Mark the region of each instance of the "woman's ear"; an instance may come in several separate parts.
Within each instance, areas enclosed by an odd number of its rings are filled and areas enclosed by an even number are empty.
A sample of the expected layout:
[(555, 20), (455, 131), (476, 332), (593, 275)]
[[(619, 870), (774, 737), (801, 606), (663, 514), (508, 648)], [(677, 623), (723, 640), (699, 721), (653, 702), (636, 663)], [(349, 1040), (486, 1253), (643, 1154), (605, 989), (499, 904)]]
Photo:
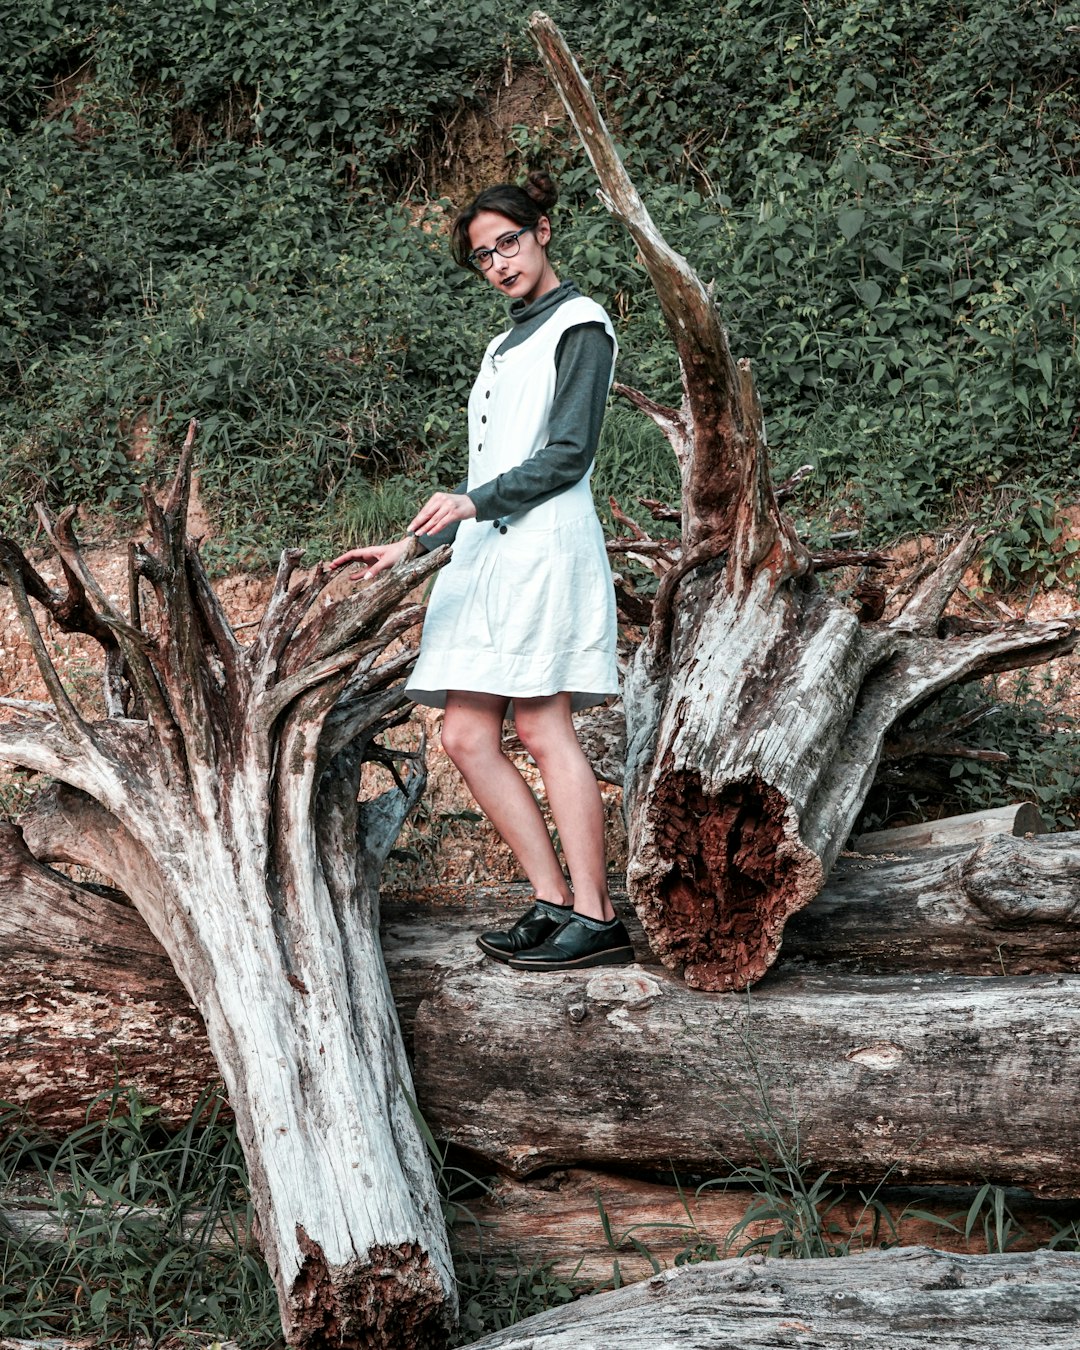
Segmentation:
[(547, 216), (541, 216), (538, 221), (535, 227), (535, 236), (538, 242), (541, 246), (545, 246), (550, 241), (552, 234), (550, 222)]

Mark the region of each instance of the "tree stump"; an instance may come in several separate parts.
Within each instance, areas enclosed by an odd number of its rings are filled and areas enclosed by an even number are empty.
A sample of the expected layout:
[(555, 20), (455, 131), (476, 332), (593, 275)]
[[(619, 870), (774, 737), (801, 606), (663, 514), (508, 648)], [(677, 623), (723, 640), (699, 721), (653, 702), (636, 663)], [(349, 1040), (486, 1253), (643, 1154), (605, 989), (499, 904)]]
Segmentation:
[[(599, 179), (603, 204), (627, 227), (653, 282), (679, 357), (684, 394), (680, 408), (663, 407), (637, 390), (620, 391), (657, 423), (675, 450), (681, 473), (681, 544), (649, 554), (662, 579), (651, 609), (635, 595), (632, 618), (647, 627), (625, 679), (626, 754), (624, 784), (629, 838), (628, 890), (655, 954), (696, 988), (712, 990), (744, 989), (776, 960), (786, 919), (816, 896), (851, 832), (893, 724), (957, 682), (1049, 659), (1073, 648), (1078, 637), (1068, 622), (973, 624), (945, 617), (945, 608), (978, 546), (973, 533), (964, 535), (913, 592), (889, 610), (862, 605), (858, 614), (822, 590), (816, 573), (848, 562), (875, 563), (874, 555), (836, 552), (816, 557), (800, 542), (770, 483), (763, 416), (747, 361), (734, 361), (711, 291), (657, 230), (622, 164), (594, 100), (562, 37), (546, 15), (535, 13), (529, 26)], [(651, 545), (637, 529), (620, 547), (639, 555)]]
[[(251, 643), (242, 646), (221, 608), (186, 529), (195, 423), (163, 506), (146, 494), (148, 543), (131, 548), (127, 612), (108, 599), (83, 560), (69, 511), (42, 524), (62, 570), (64, 588), (54, 591), (12, 541), (0, 541), (0, 563), (51, 698), (51, 706), (13, 707), (0, 727), (0, 760), (58, 780), (27, 825), (53, 858), (94, 868), (126, 894), (164, 950), (203, 1022), (234, 1111), (251, 1178), (259, 1240), (278, 1289), (285, 1335), (293, 1346), (415, 1346), (438, 1343), (455, 1307), (455, 1288), (439, 1202), (411, 1096), (411, 1081), (379, 946), (377, 886), (382, 862), (424, 781), (415, 756), (393, 791), (363, 806), (356, 799), (364, 760), (392, 761), (374, 738), (406, 716), (401, 678), (416, 653), (385, 654), (389, 643), (416, 625), (422, 611), (400, 602), (445, 559), (446, 549), (415, 560), (343, 599), (324, 603), (325, 572), (298, 578), (296, 550), (283, 554), (270, 600)], [(75, 704), (53, 667), (37, 616), (43, 610), (62, 630), (94, 637), (104, 654), (106, 717), (95, 717)]]

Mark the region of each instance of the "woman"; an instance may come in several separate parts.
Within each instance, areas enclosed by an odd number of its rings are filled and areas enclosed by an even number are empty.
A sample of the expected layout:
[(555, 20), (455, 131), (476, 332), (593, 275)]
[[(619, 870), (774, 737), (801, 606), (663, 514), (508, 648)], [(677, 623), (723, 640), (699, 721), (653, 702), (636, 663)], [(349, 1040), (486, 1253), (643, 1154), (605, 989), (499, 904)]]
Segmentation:
[[(508, 931), (485, 933), (477, 941), (485, 954), (516, 969), (548, 971), (632, 962), (630, 938), (611, 906), (606, 884), (602, 801), (596, 780), (576, 738), (570, 711), (602, 701), (617, 690), (614, 595), (603, 539), (588, 485), (617, 350), (612, 325), (602, 308), (556, 276), (547, 254), (556, 189), (546, 174), (532, 174), (522, 188), (505, 183), (482, 192), (454, 223), (452, 247), (455, 259), (510, 298), (512, 326), (489, 343), (469, 403), (469, 473), (456, 491), (434, 493), (408, 527), (428, 549), (454, 538), (453, 556), (433, 586), (417, 662), (406, 692), (418, 703), (445, 708), (441, 742), (477, 801), (515, 855), (534, 889), (534, 903)], [(511, 706), (518, 736), (540, 769), (570, 877), (568, 885), (533, 793), (501, 748), (502, 726)], [(362, 560), (367, 579), (396, 564), (410, 547), (408, 537), (389, 545), (355, 548), (330, 565)]]

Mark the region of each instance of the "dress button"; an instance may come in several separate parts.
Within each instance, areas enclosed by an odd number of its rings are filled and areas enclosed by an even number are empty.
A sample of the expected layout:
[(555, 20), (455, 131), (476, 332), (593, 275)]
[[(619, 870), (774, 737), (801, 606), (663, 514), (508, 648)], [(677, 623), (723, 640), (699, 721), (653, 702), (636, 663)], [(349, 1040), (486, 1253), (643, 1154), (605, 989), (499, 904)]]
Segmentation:
[(485, 392), (485, 398), (490, 398), (491, 394), (491, 390), (489, 390)]
[(501, 522), (497, 519), (492, 521), (493, 528), (498, 529), (500, 528)]
[(477, 452), (478, 452), (482, 451), (483, 445), (482, 447), (482, 443), (481, 443), (477, 445)]
[(505, 525), (499, 526), (500, 534), (505, 535), (507, 532), (507, 528)]
[(486, 415), (482, 415), (481, 419), (482, 423), (486, 423), (487, 419)]

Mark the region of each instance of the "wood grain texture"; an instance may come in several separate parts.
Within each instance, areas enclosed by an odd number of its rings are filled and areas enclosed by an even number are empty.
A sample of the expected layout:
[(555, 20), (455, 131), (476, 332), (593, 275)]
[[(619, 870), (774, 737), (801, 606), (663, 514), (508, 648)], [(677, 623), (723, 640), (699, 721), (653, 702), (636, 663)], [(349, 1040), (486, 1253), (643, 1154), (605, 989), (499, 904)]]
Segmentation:
[[(0, 575), (11, 593), (52, 704), (6, 708), (0, 726), (0, 761), (53, 777), (54, 785), (36, 795), (25, 821), (26, 840), (37, 859), (91, 867), (124, 892), (164, 952), (187, 996), (185, 1036), (170, 1046), (158, 1023), (157, 1065), (140, 1074), (146, 1026), (104, 1030), (100, 991), (86, 991), (86, 959), (71, 961), (72, 977), (37, 1021), (21, 1028), (17, 1092), (49, 1113), (50, 1079), (66, 1070), (100, 1075), (110, 1049), (116, 1053), (105, 1089), (122, 1073), (151, 1089), (164, 1087), (157, 1066), (198, 1043), (190, 1005), (197, 1009), (217, 1070), (225, 1085), (247, 1163), (260, 1243), (276, 1287), (285, 1334), (291, 1345), (356, 1344), (421, 1347), (441, 1342), (457, 1301), (448, 1244), (430, 1161), (412, 1105), (410, 1078), (378, 939), (378, 883), (384, 858), (424, 782), (404, 761), (394, 789), (372, 804), (357, 802), (363, 762), (389, 758), (376, 739), (407, 716), (403, 680), (414, 651), (386, 651), (423, 617), (407, 594), (446, 559), (446, 549), (407, 560), (373, 583), (330, 596), (326, 569), (300, 574), (298, 550), (284, 552), (267, 606), (246, 644), (233, 631), (186, 528), (195, 432), (193, 421), (165, 500), (145, 494), (147, 540), (132, 547), (126, 613), (94, 577), (74, 532), (74, 507), (54, 519), (39, 513), (61, 581), (50, 586), (14, 542), (0, 540)], [(43, 615), (66, 630), (88, 634), (102, 647), (106, 714), (64, 687), (43, 636)], [(43, 872), (35, 877), (64, 946), (80, 901)], [(14, 997), (47, 1004), (39, 951), (24, 942)], [(97, 904), (93, 917), (118, 927), (119, 916)], [(114, 989), (123, 1010), (131, 986)], [(118, 986), (114, 961), (104, 975)], [(159, 996), (176, 987), (158, 979)], [(149, 957), (142, 933), (132, 941)]]
[(473, 1343), (471, 1350), (671, 1350), (865, 1350), (868, 1345), (893, 1350), (1076, 1350), (1080, 1320), (1080, 1256), (1052, 1252), (968, 1258), (917, 1247), (830, 1260), (778, 1261), (752, 1257), (668, 1271), (622, 1290), (601, 1294), (533, 1317)]
[(838, 1180), (899, 1184), (969, 1182), (975, 1178), (1024, 1186), (1044, 1195), (1076, 1195), (1080, 1186), (1080, 1120), (1075, 1109), (1076, 1056), (1080, 1038), (1080, 975), (985, 979), (932, 975), (879, 977), (777, 973), (747, 998), (695, 993), (664, 970), (634, 967), (551, 977), (481, 967), (450, 976), (416, 1013), (414, 1071), (420, 1100), (432, 1129), (516, 1176), (554, 1166), (665, 1169), (671, 1166), (712, 1175), (725, 1166), (754, 1165), (757, 1144), (769, 1149), (774, 1132)]

